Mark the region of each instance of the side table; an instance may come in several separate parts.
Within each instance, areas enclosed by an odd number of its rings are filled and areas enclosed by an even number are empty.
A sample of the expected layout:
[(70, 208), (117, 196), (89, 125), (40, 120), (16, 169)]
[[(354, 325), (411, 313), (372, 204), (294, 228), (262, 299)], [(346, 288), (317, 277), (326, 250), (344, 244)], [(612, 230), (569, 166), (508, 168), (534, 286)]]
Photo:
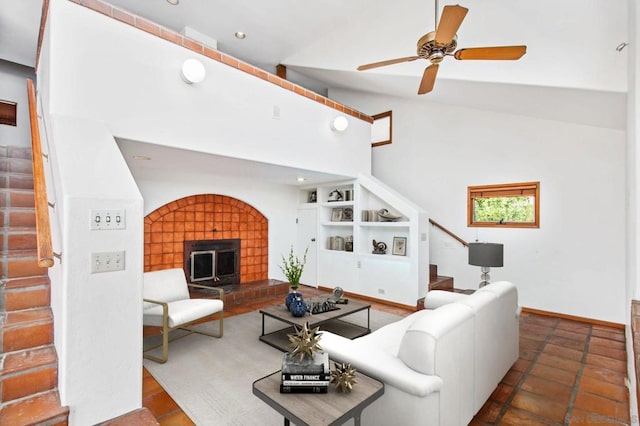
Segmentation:
[(343, 393), (337, 390), (334, 386), (330, 384), (328, 394), (304, 394), (280, 393), (281, 372), (277, 371), (254, 382), (252, 388), (255, 395), (284, 416), (284, 425), (288, 426), (292, 420), (296, 425), (306, 425), (310, 426), (323, 425), (339, 425), (354, 417), (355, 426), (360, 426), (361, 412), (384, 393), (384, 383), (358, 372), (356, 378), (357, 382), (350, 393)]

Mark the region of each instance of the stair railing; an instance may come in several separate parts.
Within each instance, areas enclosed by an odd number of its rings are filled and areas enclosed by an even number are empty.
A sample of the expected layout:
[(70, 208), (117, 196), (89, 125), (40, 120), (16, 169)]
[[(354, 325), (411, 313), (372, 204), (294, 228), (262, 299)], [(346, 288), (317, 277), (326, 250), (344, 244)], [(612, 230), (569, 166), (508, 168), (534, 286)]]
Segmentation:
[(460, 243), (465, 247), (468, 247), (468, 242), (467, 242), (437, 222), (433, 220), (430, 218), (429, 220), (430, 224), (434, 226), (442, 231)]
[(35, 211), (36, 223), (37, 250), (38, 264), (40, 267), (47, 268), (52, 267), (54, 263), (53, 259), (54, 258), (51, 233), (45, 177), (42, 155), (42, 151), (37, 112), (36, 94), (34, 84), (31, 79), (27, 79), (27, 86), (31, 134), (32, 142), (32, 153), (34, 184)]

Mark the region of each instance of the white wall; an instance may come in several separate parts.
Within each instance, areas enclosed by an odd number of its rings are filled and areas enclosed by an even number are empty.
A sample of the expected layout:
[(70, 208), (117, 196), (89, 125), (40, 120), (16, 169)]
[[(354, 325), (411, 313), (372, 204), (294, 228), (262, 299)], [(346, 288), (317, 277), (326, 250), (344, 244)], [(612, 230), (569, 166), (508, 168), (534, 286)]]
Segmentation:
[[(468, 241), (478, 240), (505, 243), (505, 267), (492, 269), (492, 280), (512, 280), (518, 287), (521, 304), (527, 307), (625, 324), (625, 188), (624, 132), (606, 129), (456, 107), (419, 101), (408, 101), (333, 89), (330, 97), (372, 114), (393, 109), (393, 144), (373, 149), (373, 174), (411, 199), (430, 213), (431, 217)], [(466, 224), (466, 186), (524, 181), (541, 181), (541, 227), (537, 229), (512, 229), (468, 228)], [(430, 247), (431, 263), (438, 264), (440, 274), (454, 276), (457, 288), (478, 288), (480, 269), (467, 265), (466, 249), (432, 227)]]
[(161, 175), (134, 176), (144, 199), (144, 211), (145, 215), (167, 203), (187, 196), (201, 194), (218, 194), (237, 198), (257, 209), (267, 218), (269, 227), (269, 255), (268, 274), (269, 278), (286, 280), (279, 267), (281, 260), (280, 254), (286, 254), (292, 244), (296, 244), (297, 234), (296, 216), (299, 203), (299, 188), (294, 186), (270, 184), (260, 180), (259, 177), (233, 178), (207, 173), (177, 174), (170, 171)]
[(17, 102), (17, 126), (0, 125), (0, 145), (5, 146), (16, 146), (31, 147), (31, 142), (29, 119), (28, 100), (26, 84), (26, 79), (31, 79), (35, 81), (35, 75), (33, 69), (13, 63), (0, 60), (0, 100)]
[[(369, 123), (349, 116), (350, 130), (340, 135), (330, 129), (329, 122), (340, 113), (336, 110), (216, 61), (207, 58), (71, 2), (58, 0), (52, 2), (50, 17), (52, 48), (57, 49), (51, 63), (56, 71), (51, 89), (52, 112), (106, 122), (117, 137), (204, 152), (350, 176), (370, 172)], [(201, 84), (189, 85), (180, 78), (180, 68), (185, 59), (197, 57), (206, 67), (207, 77)], [(273, 119), (274, 106), (279, 108), (279, 119)]]

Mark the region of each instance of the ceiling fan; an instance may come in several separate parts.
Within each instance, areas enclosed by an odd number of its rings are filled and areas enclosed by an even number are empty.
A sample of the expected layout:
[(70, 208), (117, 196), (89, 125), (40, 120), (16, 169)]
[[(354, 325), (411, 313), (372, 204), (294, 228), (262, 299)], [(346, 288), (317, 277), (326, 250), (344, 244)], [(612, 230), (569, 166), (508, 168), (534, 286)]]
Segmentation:
[(426, 59), (431, 63), (425, 70), (418, 91), (419, 95), (427, 93), (433, 90), (440, 62), (447, 56), (452, 56), (458, 60), (516, 60), (522, 57), (526, 52), (526, 45), (466, 48), (455, 51), (457, 44), (457, 38), (456, 33), (467, 13), (468, 9), (459, 5), (445, 5), (439, 24), (437, 20), (438, 4), (436, 0), (436, 31), (431, 31), (420, 38), (417, 43), (417, 55), (399, 58), (362, 65), (356, 68), (360, 71), (405, 62), (413, 61), (421, 58)]

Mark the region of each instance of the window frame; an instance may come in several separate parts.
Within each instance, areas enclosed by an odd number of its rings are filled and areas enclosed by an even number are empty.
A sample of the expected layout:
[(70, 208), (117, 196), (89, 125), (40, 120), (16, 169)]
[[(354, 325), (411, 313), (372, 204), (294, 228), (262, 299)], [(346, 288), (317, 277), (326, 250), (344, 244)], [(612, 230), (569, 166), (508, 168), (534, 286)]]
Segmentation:
[[(384, 135), (379, 139), (373, 140), (373, 134), (376, 132), (372, 129), (372, 139), (371, 148), (391, 144), (392, 142), (392, 109), (372, 116), (373, 120), (372, 126), (375, 127), (379, 126), (383, 126), (381, 132)], [(385, 125), (387, 116), (388, 118), (388, 126)]]
[[(529, 182), (487, 185), (469, 186), (467, 190), (467, 223), (468, 227), (491, 227), (514, 228), (540, 228), (540, 181), (536, 182)], [(495, 198), (513, 196), (523, 196), (531, 194), (534, 198), (534, 222), (482, 222), (474, 221), (474, 198)]]

